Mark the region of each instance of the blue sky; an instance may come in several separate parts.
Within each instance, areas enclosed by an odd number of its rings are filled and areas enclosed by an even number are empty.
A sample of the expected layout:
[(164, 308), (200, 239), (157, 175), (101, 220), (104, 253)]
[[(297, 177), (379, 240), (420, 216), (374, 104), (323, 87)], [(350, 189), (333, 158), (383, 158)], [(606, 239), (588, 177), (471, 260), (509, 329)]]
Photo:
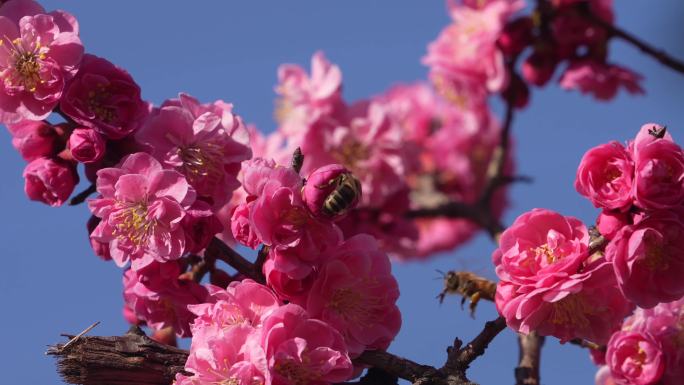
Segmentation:
[[(397, 82), (409, 82), (424, 78), (427, 70), (419, 63), (427, 44), (448, 21), (443, 1), (381, 1), (347, 2), (299, 1), (149, 2), (126, 0), (114, 2), (64, 0), (43, 2), (47, 9), (63, 8), (78, 17), (86, 50), (127, 68), (141, 86), (146, 99), (158, 103), (184, 90), (205, 102), (220, 98), (234, 103), (237, 112), (266, 132), (274, 129), (272, 114), (277, 65), (287, 61), (308, 66), (310, 55), (320, 48), (343, 69), (345, 96), (349, 101), (379, 93)], [(0, 330), (4, 330), (1, 366), (4, 383), (60, 384), (52, 359), (43, 355), (46, 345), (60, 340), (59, 333), (80, 331), (94, 321), (103, 321), (92, 333), (103, 335), (120, 335), (128, 328), (121, 316), (121, 272), (114, 264), (101, 262), (89, 248), (85, 226), (89, 214), (85, 206), (54, 209), (26, 199), (23, 194), (23, 161), (11, 146), (9, 134), (0, 134), (0, 176), (0, 198), (4, 207), (0, 229), (0, 247), (5, 269), (0, 280)], [(560, 90), (554, 85), (532, 94), (531, 107), (517, 115), (513, 129), (519, 172), (534, 177), (534, 184), (514, 187), (506, 224), (526, 210), (543, 206), (591, 223), (598, 212), (573, 190), (575, 169), (583, 153), (592, 146), (614, 139), (624, 141), (632, 137), (644, 122), (666, 123), (676, 139), (684, 139), (684, 76), (674, 73), (622, 43), (611, 45), (613, 59), (645, 75), (646, 97), (621, 96), (611, 103), (598, 103), (590, 98)], [(390, 350), (424, 364), (442, 365), (446, 346), (457, 336), (467, 341), (479, 331), (484, 321), (496, 317), (492, 304), (482, 303), (474, 320), (458, 307), (457, 298), (449, 298), (441, 307), (434, 298), (442, 287), (435, 270), (468, 269), (492, 276), (489, 256), (495, 246), (483, 235), (467, 246), (424, 263), (399, 264), (394, 266), (402, 292), (400, 304), (404, 319), (403, 329)], [(684, 59), (681, 21), (684, 5), (676, 0), (616, 1), (618, 24)], [(548, 339), (541, 364), (544, 384), (592, 384), (595, 370), (586, 353), (573, 346), (560, 346), (556, 340)], [(475, 363), (469, 373), (471, 379), (482, 384), (511, 384), (518, 351), (513, 332), (507, 331), (496, 339), (486, 356)]]

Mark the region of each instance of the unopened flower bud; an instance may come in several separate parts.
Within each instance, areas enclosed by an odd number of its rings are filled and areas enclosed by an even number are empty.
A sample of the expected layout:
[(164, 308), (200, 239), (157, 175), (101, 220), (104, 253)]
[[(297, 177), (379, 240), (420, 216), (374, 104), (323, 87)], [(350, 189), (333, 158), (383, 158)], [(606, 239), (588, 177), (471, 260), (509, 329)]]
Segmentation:
[(552, 77), (555, 71), (558, 61), (555, 53), (551, 50), (537, 50), (526, 58), (522, 66), (522, 73), (524, 78), (530, 83), (540, 87), (545, 85)]
[(78, 176), (74, 166), (63, 161), (41, 157), (34, 160), (26, 166), (23, 175), (25, 179), (25, 192), (30, 200), (40, 201), (54, 207), (61, 206), (69, 197), (73, 191), (75, 186), (78, 182)]
[(53, 126), (42, 121), (34, 121), (26, 120), (15, 124), (7, 125), (12, 137), (12, 144), (19, 152), (24, 159), (29, 162), (40, 157), (52, 155), (55, 150), (57, 139), (57, 133)]
[(68, 145), (73, 159), (83, 163), (92, 163), (101, 159), (105, 152), (105, 141), (102, 136), (92, 129), (86, 128), (77, 128), (70, 134)]
[(533, 27), (533, 20), (529, 17), (520, 17), (505, 25), (497, 44), (505, 55), (511, 57), (518, 55), (528, 46), (532, 43), (533, 37), (532, 33)]

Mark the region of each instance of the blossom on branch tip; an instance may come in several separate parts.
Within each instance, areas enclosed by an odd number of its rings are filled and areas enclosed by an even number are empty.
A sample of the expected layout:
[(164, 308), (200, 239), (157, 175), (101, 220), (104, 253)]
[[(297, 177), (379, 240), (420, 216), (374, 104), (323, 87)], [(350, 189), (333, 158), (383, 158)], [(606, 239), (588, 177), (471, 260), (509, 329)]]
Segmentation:
[(23, 119), (38, 120), (45, 119), (58, 104), (66, 83), (78, 70), (84, 49), (78, 34), (78, 26), (74, 17), (64, 11), (54, 11), (48, 14), (39, 4), (31, 0), (10, 0), (0, 6), (0, 76), (2, 82), (0, 89), (0, 123), (15, 123)]

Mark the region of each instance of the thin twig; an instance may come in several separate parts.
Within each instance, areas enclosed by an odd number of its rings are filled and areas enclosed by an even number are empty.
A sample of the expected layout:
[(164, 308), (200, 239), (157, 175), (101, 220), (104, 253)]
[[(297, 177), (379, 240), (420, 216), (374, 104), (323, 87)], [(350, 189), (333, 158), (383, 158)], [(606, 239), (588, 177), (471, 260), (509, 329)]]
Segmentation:
[(675, 58), (663, 50), (656, 48), (630, 33), (611, 23), (606, 21), (589, 11), (583, 13), (588, 20), (606, 30), (610, 35), (621, 39), (637, 48), (647, 55), (655, 59), (662, 64), (677, 72), (684, 74), (684, 61)]
[(69, 205), (73, 206), (76, 205), (83, 203), (88, 197), (97, 191), (96, 186), (94, 183), (76, 195), (69, 201)]
[(65, 344), (60, 347), (62, 351), (72, 344), (74, 342), (80, 338), (94, 328), (100, 324), (100, 321), (97, 321), (72, 338)]
[(504, 317), (500, 317), (495, 320), (487, 322), (481, 332), (470, 342), (464, 348), (460, 348), (461, 341), (457, 339), (452, 347), (448, 351), (448, 358), (442, 370), (448, 373), (464, 373), (475, 359), (483, 355), (491, 342), (498, 334), (506, 328), (506, 323)]

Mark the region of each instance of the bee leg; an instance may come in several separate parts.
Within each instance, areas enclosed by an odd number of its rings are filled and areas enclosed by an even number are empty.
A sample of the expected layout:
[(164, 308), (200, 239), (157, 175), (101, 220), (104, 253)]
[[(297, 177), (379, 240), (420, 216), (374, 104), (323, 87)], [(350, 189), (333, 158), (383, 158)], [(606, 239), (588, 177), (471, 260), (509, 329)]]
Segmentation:
[(476, 292), (470, 296), (470, 301), (471, 301), (469, 306), (471, 318), (475, 318), (474, 316), (476, 307), (481, 297), (481, 296), (480, 292)]
[(462, 311), (467, 298), (464, 295), (461, 299), (461, 309)]
[(446, 289), (436, 296), (436, 298), (439, 299), (440, 306), (442, 304), (445, 298), (447, 293)]

